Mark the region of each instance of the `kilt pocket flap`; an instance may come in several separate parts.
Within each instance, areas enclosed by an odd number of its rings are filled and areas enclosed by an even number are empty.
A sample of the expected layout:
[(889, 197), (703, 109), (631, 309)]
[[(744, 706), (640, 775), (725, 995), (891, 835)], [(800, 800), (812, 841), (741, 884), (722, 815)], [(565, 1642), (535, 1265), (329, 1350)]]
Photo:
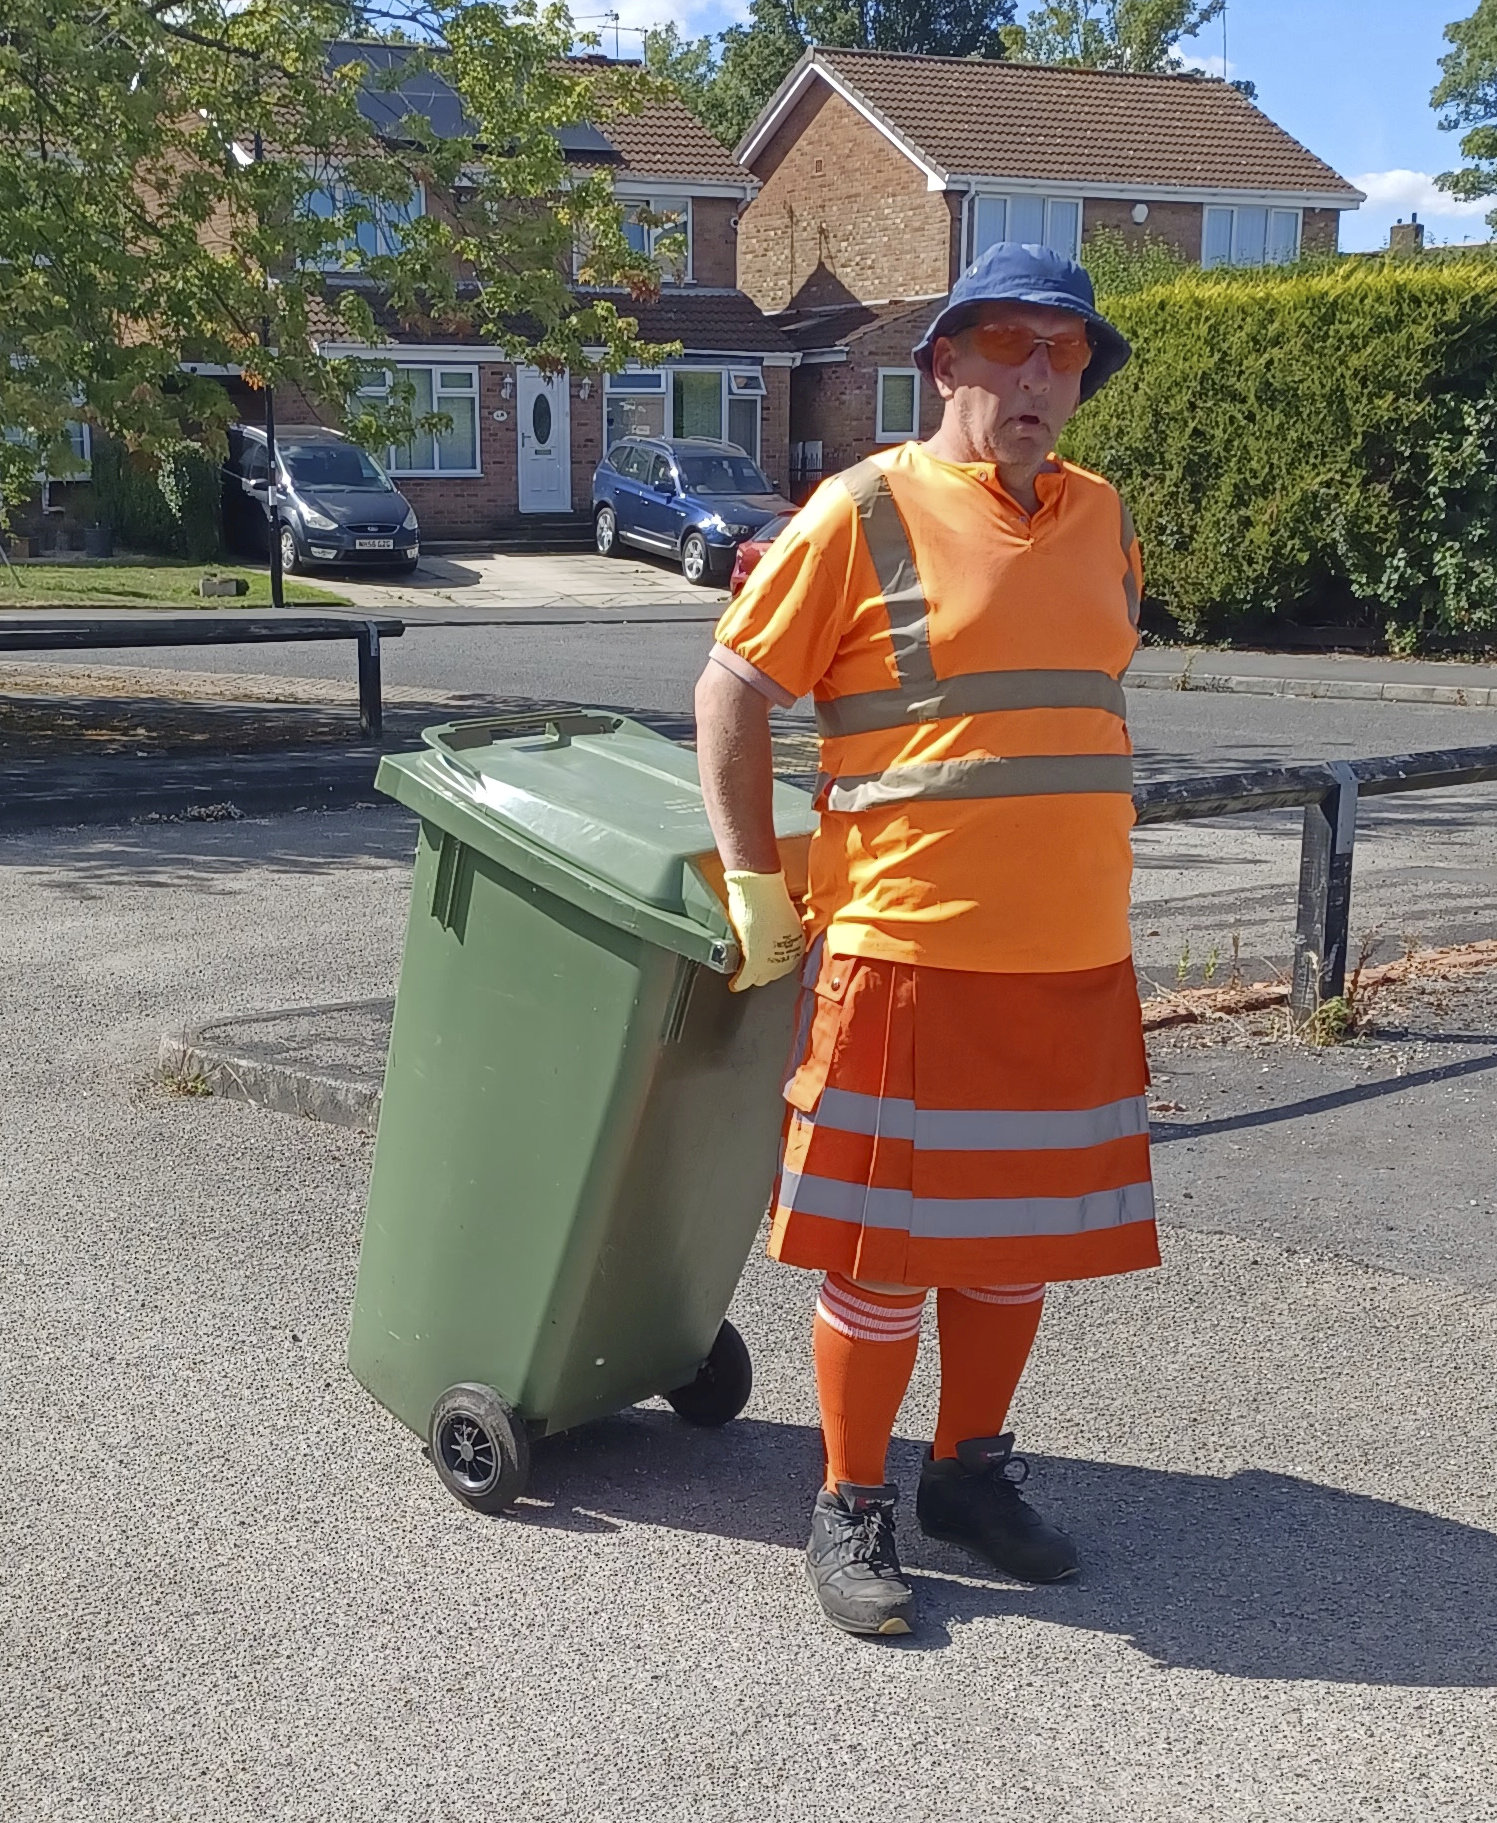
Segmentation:
[(815, 1111), (827, 1080), (843, 1018), (843, 1006), (853, 977), (860, 965), (856, 959), (821, 954), (814, 983), (803, 990), (791, 1074), (784, 1088), (784, 1098), (791, 1107), (808, 1114)]

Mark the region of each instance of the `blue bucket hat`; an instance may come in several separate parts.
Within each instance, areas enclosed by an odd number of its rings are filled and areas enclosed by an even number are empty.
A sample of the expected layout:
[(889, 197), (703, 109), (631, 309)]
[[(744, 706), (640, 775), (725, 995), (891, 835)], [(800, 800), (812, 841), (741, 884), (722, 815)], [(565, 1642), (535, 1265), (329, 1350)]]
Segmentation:
[(1132, 351), (1128, 342), (1097, 310), (1092, 280), (1082, 265), (1040, 245), (1000, 242), (988, 248), (961, 274), (941, 310), (913, 351), (913, 359), (925, 377), (930, 378), (933, 346), (938, 336), (955, 334), (976, 317), (979, 305), (991, 302), (1012, 302), (1070, 311), (1085, 319), (1094, 356), (1082, 375), (1081, 400), (1089, 399), (1128, 362)]

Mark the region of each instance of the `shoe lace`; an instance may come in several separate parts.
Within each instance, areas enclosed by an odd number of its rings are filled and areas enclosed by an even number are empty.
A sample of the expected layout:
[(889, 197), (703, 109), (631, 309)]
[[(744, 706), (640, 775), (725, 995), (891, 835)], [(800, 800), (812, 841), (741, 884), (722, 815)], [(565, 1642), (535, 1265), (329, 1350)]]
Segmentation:
[(870, 1507), (853, 1516), (850, 1529), (855, 1556), (881, 1576), (898, 1576), (899, 1572), (892, 1515), (883, 1507)]

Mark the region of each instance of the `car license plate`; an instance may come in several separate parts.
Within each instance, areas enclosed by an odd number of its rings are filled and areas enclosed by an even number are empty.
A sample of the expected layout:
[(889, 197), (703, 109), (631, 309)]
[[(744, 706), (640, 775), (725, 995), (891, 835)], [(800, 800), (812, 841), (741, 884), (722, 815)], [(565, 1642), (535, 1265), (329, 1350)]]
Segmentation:
[(392, 536), (391, 538), (356, 538), (355, 545), (356, 550), (392, 550), (394, 543)]

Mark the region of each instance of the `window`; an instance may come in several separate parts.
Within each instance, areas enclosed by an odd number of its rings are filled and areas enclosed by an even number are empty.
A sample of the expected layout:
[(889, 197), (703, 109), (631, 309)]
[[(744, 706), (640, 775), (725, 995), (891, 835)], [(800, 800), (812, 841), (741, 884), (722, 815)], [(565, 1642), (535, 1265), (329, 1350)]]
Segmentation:
[(310, 263), (333, 269), (344, 267), (344, 255), (355, 254), (365, 259), (379, 255), (397, 255), (404, 243), (404, 229), (424, 212), (424, 197), (419, 185), (408, 202), (369, 199), (338, 179), (329, 182), (310, 190), (304, 202), (307, 215), (326, 220), (356, 208), (366, 211), (368, 218), (359, 221), (353, 231), (340, 237), (334, 245), (323, 249)]
[(649, 457), (647, 471), (644, 477), (645, 484), (654, 489), (675, 492), (675, 477), (670, 461), (665, 455), (657, 453)]
[(621, 439), (630, 436), (663, 437), (666, 431), (667, 375), (659, 370), (650, 372), (630, 371), (607, 376), (605, 398), (606, 444), (609, 449)]
[(244, 479), (252, 481), (268, 479), (268, 459), (266, 446), (256, 441), (247, 441), (240, 462), (240, 472)]
[[(38, 455), (37, 480), (85, 480), (91, 473), (91, 430), (89, 425), (81, 421), (70, 421), (62, 428), (70, 450), (59, 473), (50, 473)], [(28, 431), (14, 427), (4, 429), (4, 441), (18, 445), (34, 445), (39, 441)]]
[(629, 371), (607, 377), (605, 396), (606, 437), (609, 448), (625, 437), (700, 437), (736, 443), (754, 463), (759, 460), (761, 407), (766, 385), (759, 369), (730, 370), (681, 367), (667, 370)]
[(974, 200), (969, 262), (997, 242), (1005, 240), (1042, 245), (1073, 259), (1079, 256), (1081, 221), (1081, 200), (1028, 195), (1010, 196), (978, 195)]
[(723, 374), (716, 370), (677, 369), (672, 375), (673, 410), (672, 415), (672, 434), (677, 438), (696, 437), (720, 440), (724, 433)]
[(363, 449), (351, 443), (282, 441), (278, 438), (277, 449), (279, 463), (295, 485), (315, 491), (330, 488), (391, 492), (391, 483), (377, 461)]
[(918, 435), (919, 375), (914, 368), (880, 368), (878, 378), (876, 437), (882, 443), (903, 441)]
[(622, 199), (624, 239), (635, 252), (656, 258), (665, 279), (679, 283), (691, 278), (691, 210), (689, 198), (656, 196), (645, 199)]
[(728, 373), (727, 440), (744, 450), (751, 460), (758, 463), (760, 451), (760, 401), (766, 391), (762, 373), (748, 371)]
[(1261, 206), (1207, 207), (1203, 212), (1202, 265), (1208, 268), (1223, 265), (1258, 266), (1268, 263), (1289, 263), (1299, 256), (1302, 215), (1298, 209), (1272, 209)]
[[(402, 365), (393, 371), (414, 390), (409, 409), (415, 421), (440, 412), (451, 420), (448, 429), (418, 430), (407, 444), (389, 449), (385, 463), (391, 474), (402, 476), (480, 475), (478, 428), (478, 377), (477, 368), (441, 368)], [(388, 378), (382, 383), (376, 381), (360, 389), (373, 396), (388, 396), (392, 385)]]
[(756, 464), (744, 457), (730, 454), (684, 454), (679, 461), (684, 485), (692, 493), (707, 495), (765, 494), (772, 491)]

